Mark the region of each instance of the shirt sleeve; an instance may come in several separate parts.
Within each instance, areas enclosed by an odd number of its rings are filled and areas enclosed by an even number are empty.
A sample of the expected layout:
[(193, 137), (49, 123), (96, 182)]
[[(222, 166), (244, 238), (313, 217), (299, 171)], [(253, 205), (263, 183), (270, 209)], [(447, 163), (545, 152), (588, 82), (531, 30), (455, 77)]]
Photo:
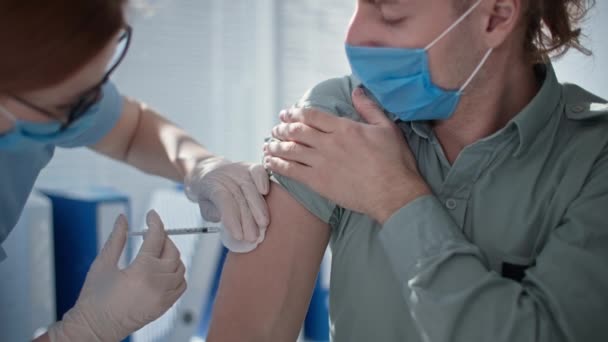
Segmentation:
[(597, 162), (579, 196), (569, 207), (559, 226), (555, 228), (531, 268), (527, 269), (521, 283), (505, 278), (490, 270), (480, 249), (468, 241), (439, 201), (433, 196), (422, 197), (400, 209), (383, 226), (380, 238), (395, 274), (402, 285), (404, 297), (421, 332), (430, 341), (442, 342), (447, 341), (608, 341), (608, 326), (605, 321), (608, 310), (608, 213), (608, 153), (604, 153), (604, 157)]
[[(314, 87), (306, 93), (300, 101), (298, 101), (294, 107), (299, 108), (315, 108), (337, 116), (346, 117), (356, 120), (360, 120), (359, 116), (354, 109), (351, 99), (351, 94), (353, 87), (353, 80), (349, 77), (331, 79), (323, 82)], [(273, 174), (273, 180), (283, 186), (297, 201), (318, 218), (334, 227), (337, 223), (340, 210), (335, 203), (321, 196), (305, 185), (292, 179), (277, 174)]]
[(95, 145), (115, 127), (123, 111), (124, 101), (116, 86), (111, 82), (107, 82), (102, 88), (102, 97), (97, 105), (97, 110), (88, 115), (92, 115), (92, 123), (89, 128), (68, 139), (57, 143), (57, 146), (65, 148), (72, 148)]
[(0, 244), (0, 263), (4, 261), (5, 260), (7, 256), (4, 250)]

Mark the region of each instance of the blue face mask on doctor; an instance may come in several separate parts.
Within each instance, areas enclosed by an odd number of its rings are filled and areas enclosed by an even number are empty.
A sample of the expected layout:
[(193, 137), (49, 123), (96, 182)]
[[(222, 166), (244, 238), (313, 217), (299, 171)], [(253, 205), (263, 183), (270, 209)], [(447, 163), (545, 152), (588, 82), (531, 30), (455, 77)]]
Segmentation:
[(38, 145), (56, 145), (78, 137), (83, 134), (93, 126), (95, 122), (95, 118), (99, 111), (100, 103), (98, 102), (90, 108), (78, 119), (62, 130), (62, 123), (57, 121), (41, 122), (40, 123), (21, 120), (4, 107), (0, 105), (0, 115), (4, 116), (13, 122), (13, 126), (10, 131), (0, 134), (0, 150), (7, 150), (11, 151), (22, 150)]
[(433, 83), (429, 66), (428, 51), (457, 26), (480, 4), (482, 0), (478, 0), (475, 4), (456, 21), (451, 26), (424, 49), (370, 47), (354, 46), (346, 44), (346, 53), (354, 76), (360, 80), (363, 86), (375, 99), (383, 109), (395, 115), (403, 121), (440, 120), (449, 118), (455, 111), (460, 101), (463, 91), (472, 81), (492, 53), (492, 48), (488, 51), (472, 74), (459, 90), (446, 90)]

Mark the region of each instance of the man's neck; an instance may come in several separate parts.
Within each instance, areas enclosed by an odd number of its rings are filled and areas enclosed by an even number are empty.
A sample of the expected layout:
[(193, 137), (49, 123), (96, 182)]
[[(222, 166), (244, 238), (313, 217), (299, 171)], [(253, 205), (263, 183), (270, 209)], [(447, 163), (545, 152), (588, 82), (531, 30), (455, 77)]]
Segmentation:
[(466, 91), (455, 113), (450, 119), (434, 122), (434, 132), (440, 143), (449, 162), (453, 164), (462, 150), (467, 146), (493, 134), (501, 129), (530, 103), (539, 90), (539, 82), (532, 66), (523, 64), (518, 67), (505, 63), (503, 70), (497, 70), (483, 80), (483, 84), (479, 84)]

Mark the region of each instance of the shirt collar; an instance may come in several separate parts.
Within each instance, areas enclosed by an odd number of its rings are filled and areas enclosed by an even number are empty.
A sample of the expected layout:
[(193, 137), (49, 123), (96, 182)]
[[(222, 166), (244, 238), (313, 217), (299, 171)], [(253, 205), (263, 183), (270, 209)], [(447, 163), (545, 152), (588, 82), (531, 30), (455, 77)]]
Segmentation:
[(410, 121), (412, 122), (407, 122), (407, 123), (414, 133), (415, 133), (422, 138), (427, 140), (431, 137), (432, 133), (432, 127), (429, 123), (429, 121)]
[[(531, 145), (535, 138), (562, 102), (562, 91), (554, 70), (552, 64), (540, 64), (535, 66), (536, 72), (540, 79), (543, 79), (543, 83), (538, 93), (528, 105), (515, 117), (505, 126), (504, 130), (510, 126), (515, 124), (519, 137), (519, 146), (515, 154), (516, 156), (521, 154)], [(411, 122), (401, 122), (409, 126), (418, 136), (428, 140), (432, 133), (432, 128), (428, 121), (413, 121)], [(396, 117), (389, 113), (387, 115), (397, 121)]]
[(517, 128), (519, 135), (519, 146), (514, 156), (521, 155), (534, 141), (540, 131), (544, 128), (559, 106), (563, 101), (562, 90), (551, 63), (541, 64), (536, 66), (537, 74), (545, 79), (538, 93), (528, 105), (514, 118), (511, 121)]

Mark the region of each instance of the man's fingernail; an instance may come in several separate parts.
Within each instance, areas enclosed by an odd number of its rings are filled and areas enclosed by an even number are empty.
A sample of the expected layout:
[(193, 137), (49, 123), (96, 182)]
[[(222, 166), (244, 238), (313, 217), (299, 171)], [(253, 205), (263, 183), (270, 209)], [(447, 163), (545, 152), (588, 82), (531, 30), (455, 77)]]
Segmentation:
[(354, 91), (354, 95), (357, 96), (359, 96), (364, 95), (363, 90), (361, 87), (357, 87)]
[(368, 105), (375, 105), (375, 102), (369, 97), (368, 96), (363, 88), (360, 87), (356, 89), (357, 94), (356, 95), (362, 103), (364, 103)]

